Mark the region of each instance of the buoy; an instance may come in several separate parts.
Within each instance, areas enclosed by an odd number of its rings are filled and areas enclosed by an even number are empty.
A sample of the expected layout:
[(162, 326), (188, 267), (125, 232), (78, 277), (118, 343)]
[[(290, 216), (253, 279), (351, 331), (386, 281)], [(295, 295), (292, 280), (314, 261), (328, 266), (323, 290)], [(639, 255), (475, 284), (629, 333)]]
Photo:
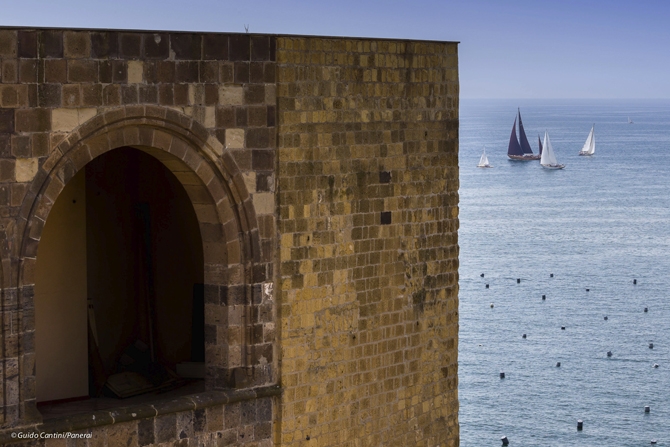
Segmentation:
[(563, 326), (562, 325), (561, 330), (565, 330), (566, 328), (567, 327)]
[(607, 353), (607, 357), (612, 357), (613, 354), (612, 351), (608, 351)]
[(492, 302), (490, 305), (490, 308), (493, 308), (494, 306), (494, 305)]
[(646, 413), (650, 413), (650, 406), (645, 406), (644, 408), (644, 412)]
[(644, 309), (645, 314), (646, 313), (648, 312), (648, 308), (646, 306)]
[(500, 372), (500, 379), (504, 379), (505, 378), (505, 374), (504, 372)]
[(649, 343), (649, 349), (653, 349), (654, 345), (653, 343)]
[(604, 320), (607, 321), (608, 320), (608, 316), (604, 316)]
[(485, 288), (486, 286), (486, 289), (489, 289), (489, 284), (486, 284)]
[(586, 292), (589, 292), (591, 290), (588, 288), (586, 288)]
[(637, 284), (637, 280), (635, 278), (633, 281), (634, 286), (635, 285)]
[(546, 295), (542, 295), (542, 300), (546, 300)]
[(504, 437), (501, 437), (502, 444), (503, 446), (507, 446), (509, 445), (509, 441), (507, 437), (506, 436), (502, 436)]
[(520, 283), (521, 279), (519, 278), (517, 278), (517, 283)]
[(524, 333), (522, 336), (523, 339), (526, 339), (527, 337), (526, 333), (525, 335)]
[(653, 366), (653, 368), (658, 368), (659, 366), (656, 362)]
[(550, 277), (553, 278), (554, 276), (554, 274), (552, 273), (550, 273)]
[(556, 365), (556, 367), (561, 367), (561, 362), (557, 362)]
[(578, 420), (577, 423), (577, 429), (578, 431), (582, 431), (583, 427), (583, 422), (582, 420)]
[(480, 276), (481, 277), (483, 278), (485, 275), (484, 273), (481, 273)]

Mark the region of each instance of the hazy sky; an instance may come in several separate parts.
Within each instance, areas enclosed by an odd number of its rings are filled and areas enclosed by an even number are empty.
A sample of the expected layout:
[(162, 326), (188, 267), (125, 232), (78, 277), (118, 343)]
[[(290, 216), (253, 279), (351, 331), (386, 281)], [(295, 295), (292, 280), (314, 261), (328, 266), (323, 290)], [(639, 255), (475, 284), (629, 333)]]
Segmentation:
[(670, 0), (414, 0), (348, 0), (330, 1), (308, 0), (164, 0), (160, 1), (132, 0), (0, 0), (0, 25), (12, 26), (70, 27), (243, 32), (246, 23), (250, 32), (265, 33), (402, 38), (459, 41), (461, 98), (670, 98)]

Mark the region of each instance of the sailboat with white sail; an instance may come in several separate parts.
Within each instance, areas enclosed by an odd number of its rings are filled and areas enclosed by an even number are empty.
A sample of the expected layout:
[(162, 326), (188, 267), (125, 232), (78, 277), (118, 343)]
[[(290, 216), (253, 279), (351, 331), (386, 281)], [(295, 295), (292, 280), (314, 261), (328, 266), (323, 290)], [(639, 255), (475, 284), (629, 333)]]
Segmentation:
[(592, 156), (595, 151), (595, 144), (594, 125), (593, 125), (582, 149), (579, 153), (580, 156)]
[[(517, 116), (515, 119), (512, 130), (508, 147), (508, 157), (512, 160), (524, 161), (541, 159), (539, 154), (534, 154), (527, 139), (520, 114), (520, 110), (518, 110)], [(518, 123), (518, 138), (517, 135), (517, 121)]]
[(563, 164), (559, 164), (554, 153), (548, 134), (545, 130), (542, 155), (541, 156), (540, 163), (543, 168), (550, 169), (562, 169), (566, 166)]
[(484, 150), (479, 162), (476, 167), (483, 168), (491, 168), (493, 167), (489, 162), (488, 158), (486, 154), (485, 147)]

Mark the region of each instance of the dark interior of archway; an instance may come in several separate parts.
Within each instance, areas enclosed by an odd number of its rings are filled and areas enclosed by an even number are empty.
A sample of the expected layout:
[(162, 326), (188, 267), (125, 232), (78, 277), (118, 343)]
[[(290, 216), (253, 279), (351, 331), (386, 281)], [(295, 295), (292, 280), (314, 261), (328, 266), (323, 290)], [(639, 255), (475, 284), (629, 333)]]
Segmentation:
[(203, 253), (198, 221), (188, 195), (176, 177), (160, 162), (151, 156), (133, 148), (119, 148), (97, 158), (86, 166), (87, 283), (89, 302), (89, 356), (89, 376), (91, 395), (96, 396), (109, 388), (104, 386), (110, 376), (124, 372), (140, 373), (156, 385), (165, 380), (167, 374), (183, 362), (204, 362), (204, 305), (201, 285), (203, 281)]

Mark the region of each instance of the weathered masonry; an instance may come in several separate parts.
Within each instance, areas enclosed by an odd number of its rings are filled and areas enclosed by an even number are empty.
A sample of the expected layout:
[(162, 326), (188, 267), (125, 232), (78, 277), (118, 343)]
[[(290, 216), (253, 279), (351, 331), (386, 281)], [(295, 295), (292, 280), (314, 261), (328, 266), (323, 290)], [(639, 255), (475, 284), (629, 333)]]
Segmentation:
[[(0, 444), (63, 446), (438, 446), (458, 446), (457, 353), (458, 313), (458, 72), (456, 43), (420, 41), (241, 34), (0, 28), (0, 314)], [(69, 432), (90, 436), (76, 441), (43, 436)]]

